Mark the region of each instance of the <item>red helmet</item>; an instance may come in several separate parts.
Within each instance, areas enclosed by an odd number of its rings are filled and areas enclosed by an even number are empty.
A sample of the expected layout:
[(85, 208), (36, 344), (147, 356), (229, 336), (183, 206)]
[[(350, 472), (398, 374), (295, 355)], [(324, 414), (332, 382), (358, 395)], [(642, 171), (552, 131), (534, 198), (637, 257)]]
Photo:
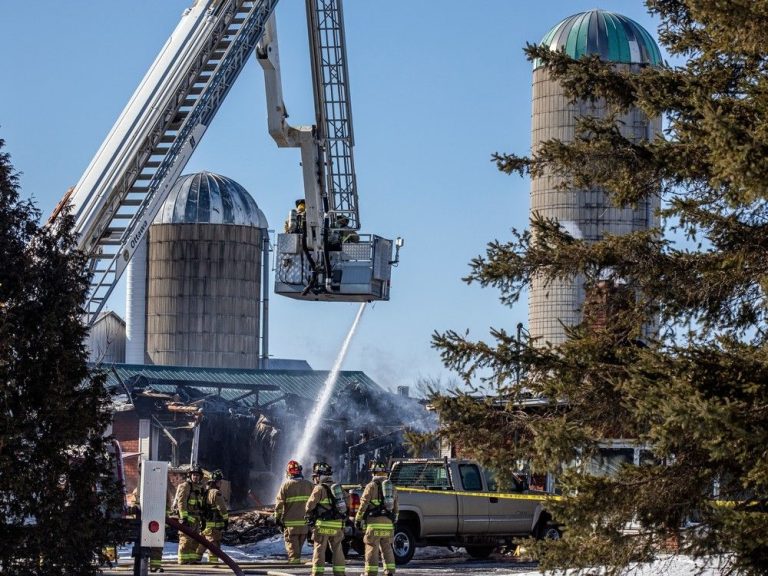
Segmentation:
[(292, 460), (287, 463), (287, 472), (289, 475), (296, 476), (301, 474), (303, 469), (301, 465), (297, 461)]

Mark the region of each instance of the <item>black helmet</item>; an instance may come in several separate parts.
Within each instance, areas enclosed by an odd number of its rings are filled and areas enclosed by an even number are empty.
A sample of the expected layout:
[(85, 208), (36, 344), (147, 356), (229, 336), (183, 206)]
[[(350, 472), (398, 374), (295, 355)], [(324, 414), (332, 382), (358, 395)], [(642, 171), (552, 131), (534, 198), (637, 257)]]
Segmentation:
[(193, 474), (197, 474), (201, 475), (203, 474), (202, 470), (199, 466), (195, 465), (192, 465), (189, 470), (188, 472), (188, 476), (192, 476)]
[(218, 470), (213, 471), (211, 475), (211, 480), (215, 482), (223, 479), (223, 473), (221, 470), (217, 469)]
[(333, 474), (332, 468), (330, 465), (324, 462), (317, 462), (313, 464), (313, 475), (324, 476), (329, 476)]
[(377, 461), (371, 461), (369, 464), (369, 468), (370, 472), (375, 473), (387, 473), (387, 466), (383, 462)]
[(305, 204), (305, 200), (304, 198), (300, 198), (295, 201), (295, 206), (298, 208), (300, 205)]

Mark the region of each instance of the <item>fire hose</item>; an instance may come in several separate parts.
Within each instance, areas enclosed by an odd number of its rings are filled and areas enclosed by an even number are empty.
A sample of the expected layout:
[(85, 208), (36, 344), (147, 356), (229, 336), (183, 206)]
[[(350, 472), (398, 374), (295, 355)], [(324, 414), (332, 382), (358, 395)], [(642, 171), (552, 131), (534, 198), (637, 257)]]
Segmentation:
[(226, 565), (232, 569), (233, 573), (237, 576), (244, 576), (244, 573), (235, 561), (230, 558), (227, 554), (222, 551), (220, 547), (214, 544), (194, 529), (189, 526), (181, 524), (177, 518), (166, 516), (166, 524), (177, 529), (204, 546), (212, 553), (221, 559)]

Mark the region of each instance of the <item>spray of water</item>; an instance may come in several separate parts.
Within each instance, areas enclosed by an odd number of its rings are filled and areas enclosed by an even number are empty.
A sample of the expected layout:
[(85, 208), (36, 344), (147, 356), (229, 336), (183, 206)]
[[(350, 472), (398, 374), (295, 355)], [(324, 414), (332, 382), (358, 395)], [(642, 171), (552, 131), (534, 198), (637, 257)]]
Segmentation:
[(367, 303), (362, 302), (358, 310), (356, 316), (339, 352), (334, 364), (325, 381), (320, 395), (310, 416), (299, 444), (294, 458), (303, 464), (309, 454), (309, 450), (313, 443), (319, 427), (320, 422), (326, 410), (327, 405), (334, 389), (342, 364), (346, 356), (351, 340), (355, 333)]

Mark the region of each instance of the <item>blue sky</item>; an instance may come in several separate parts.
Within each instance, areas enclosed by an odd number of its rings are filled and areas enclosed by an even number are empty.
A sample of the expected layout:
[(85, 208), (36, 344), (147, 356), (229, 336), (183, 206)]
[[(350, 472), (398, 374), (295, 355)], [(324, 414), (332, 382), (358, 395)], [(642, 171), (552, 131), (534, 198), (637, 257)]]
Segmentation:
[[(531, 68), (521, 51), (526, 42), (538, 42), (560, 19), (594, 7), (619, 12), (639, 22), (656, 38), (656, 24), (640, 1), (547, 0), (539, 3), (510, 0), (345, 0), (345, 14), (360, 212), (363, 232), (406, 239), (400, 266), (393, 271), (391, 300), (367, 306), (343, 369), (363, 370), (385, 387), (414, 384), (421, 379), (450, 379), (431, 343), (431, 332), (452, 329), (489, 341), (489, 326), (514, 331), (518, 322), (528, 323), (525, 300), (510, 308), (500, 305), (496, 291), (463, 284), (470, 259), (484, 252), (487, 241), (510, 239), (510, 229), (528, 226), (529, 181), (499, 173), (489, 159), (494, 152), (528, 153), (530, 145)], [(69, 186), (75, 184), (191, 0), (36, 0), (3, 0), (0, 4), (0, 45), (5, 56), (0, 63), (0, 134), (21, 177), (22, 195), (34, 198), (46, 218)], [(255, 59), (242, 73), (184, 172), (207, 170), (231, 177), (249, 190), (273, 227), (279, 229), (295, 198), (303, 195), (298, 150), (278, 149), (267, 133), (263, 78)], [(355, 316), (357, 304), (301, 302), (271, 295), (270, 355), (306, 359), (315, 369), (329, 369)], [(303, 1), (282, 0), (277, 9), (285, 101), (293, 124), (312, 123), (313, 107)], [(126, 293), (122, 287), (114, 292), (109, 308), (124, 314)]]

